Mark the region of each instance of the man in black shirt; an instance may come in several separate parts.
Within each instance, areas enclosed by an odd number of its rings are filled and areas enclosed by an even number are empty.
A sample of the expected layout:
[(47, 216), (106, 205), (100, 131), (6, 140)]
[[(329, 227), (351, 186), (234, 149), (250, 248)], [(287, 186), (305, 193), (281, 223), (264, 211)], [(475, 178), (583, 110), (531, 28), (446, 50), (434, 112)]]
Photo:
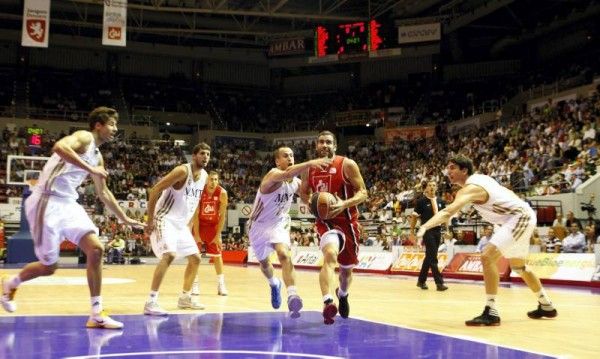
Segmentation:
[[(421, 243), (418, 245), (425, 245), (425, 256), (419, 276), (417, 286), (424, 290), (429, 288), (425, 284), (430, 267), (432, 272), (438, 291), (444, 291), (449, 288), (444, 285), (442, 276), (438, 268), (438, 262), (437, 255), (441, 240), (441, 226), (437, 226), (426, 231)], [(411, 222), (411, 234), (414, 235), (417, 218), (421, 218), (421, 223), (425, 223), (439, 211), (445, 208), (445, 204), (440, 198), (436, 196), (437, 184), (435, 181), (428, 181), (422, 196), (417, 199)]]

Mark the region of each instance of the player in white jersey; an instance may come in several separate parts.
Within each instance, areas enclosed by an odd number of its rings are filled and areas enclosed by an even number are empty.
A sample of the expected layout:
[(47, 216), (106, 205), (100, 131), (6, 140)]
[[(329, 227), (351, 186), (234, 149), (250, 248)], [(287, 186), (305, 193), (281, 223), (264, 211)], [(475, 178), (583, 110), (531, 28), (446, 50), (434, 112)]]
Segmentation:
[(99, 198), (121, 221), (129, 225), (145, 226), (141, 223), (128, 217), (119, 206), (115, 198), (106, 185), (107, 172), (104, 166), (104, 162), (98, 148), (101, 144), (113, 140), (117, 131), (118, 114), (116, 110), (105, 107), (100, 107), (93, 110), (89, 116), (90, 131), (80, 130), (57, 141), (53, 147), (54, 153), (44, 167), (37, 185), (32, 189), (32, 193), (25, 202), (24, 209), (34, 243), (35, 253), (39, 261), (26, 265), (19, 274), (9, 280), (3, 279), (3, 294), (0, 300), (5, 310), (12, 312), (16, 310), (14, 295), (19, 284), (37, 277), (52, 275), (57, 269), (61, 242), (66, 239), (78, 245), (87, 257), (87, 275), (91, 298), (92, 312), (86, 325), (89, 328), (121, 329), (123, 324), (108, 317), (103, 310), (101, 294), (103, 247), (98, 237), (98, 230), (82, 206), (77, 203), (78, 195), (76, 190), (89, 174), (92, 178)]
[(538, 300), (538, 308), (527, 313), (530, 318), (537, 319), (545, 317), (552, 318), (557, 316), (557, 312), (537, 277), (526, 265), (526, 260), (528, 255), (530, 238), (536, 226), (536, 215), (529, 205), (518, 197), (515, 193), (499, 184), (491, 177), (479, 174), (473, 174), (473, 163), (469, 158), (462, 156), (456, 156), (450, 160), (447, 169), (450, 182), (461, 187), (452, 203), (421, 226), (417, 234), (420, 239), (428, 229), (447, 222), (449, 218), (460, 210), (466, 205), (472, 203), (483, 219), (498, 227), (489, 242), (483, 250), (481, 257), (483, 266), (485, 287), (487, 298), (483, 313), (479, 316), (464, 323), (469, 326), (495, 326), (500, 325), (500, 318), (496, 306), (496, 298), (499, 282), (497, 263), (501, 256), (508, 258), (511, 269), (520, 275), (524, 281), (535, 294)]
[(274, 151), (274, 156), (276, 167), (271, 169), (262, 180), (256, 196), (248, 224), (250, 244), (260, 264), (261, 270), (269, 282), (271, 289), (271, 305), (277, 310), (281, 304), (281, 281), (275, 277), (269, 255), (275, 250), (282, 268), (282, 276), (288, 292), (288, 307), (294, 318), (299, 317), (299, 312), (303, 306), (301, 298), (297, 294), (294, 269), (289, 253), (290, 243), (290, 219), (289, 212), (294, 196), (298, 189), (301, 181), (296, 176), (310, 167), (326, 168), (331, 162), (331, 158), (322, 158), (295, 165), (293, 151), (288, 147), (280, 147)]
[(203, 305), (192, 299), (191, 294), (191, 287), (198, 270), (200, 259), (198, 248), (191, 232), (191, 225), (203, 190), (205, 186), (208, 175), (205, 169), (210, 159), (210, 146), (204, 142), (194, 146), (191, 163), (180, 165), (176, 167), (168, 174), (157, 182), (149, 192), (147, 231), (150, 235), (153, 252), (160, 260), (156, 267), (153, 277), (150, 295), (144, 307), (144, 314), (163, 316), (169, 314), (158, 305), (158, 293), (161, 283), (168, 268), (176, 257), (187, 257), (188, 261), (184, 276), (183, 291), (179, 298), (178, 307), (182, 309), (204, 309)]

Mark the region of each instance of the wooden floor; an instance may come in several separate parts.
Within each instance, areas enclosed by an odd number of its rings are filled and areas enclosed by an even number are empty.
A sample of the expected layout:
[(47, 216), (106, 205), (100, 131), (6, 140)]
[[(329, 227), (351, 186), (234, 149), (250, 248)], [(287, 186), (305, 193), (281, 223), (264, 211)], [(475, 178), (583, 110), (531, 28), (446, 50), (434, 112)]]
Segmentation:
[[(535, 308), (536, 300), (528, 288), (520, 285), (500, 289), (497, 303), (503, 323), (500, 327), (480, 328), (465, 327), (464, 321), (480, 314), (485, 303), (482, 283), (448, 282), (449, 290), (443, 293), (433, 290), (423, 291), (416, 287), (415, 277), (369, 275), (355, 275), (350, 296), (351, 316), (369, 320), (502, 345), (536, 352), (573, 358), (600, 358), (600, 296), (589, 291), (549, 287), (548, 292), (560, 313), (556, 319), (535, 321), (528, 318), (526, 312)], [(21, 286), (17, 293), (18, 315), (86, 314), (89, 309), (89, 298), (84, 279), (85, 269), (61, 269), (51, 278)], [(267, 283), (256, 266), (226, 266), (226, 281), (230, 296), (221, 297), (216, 294), (216, 279), (212, 265), (202, 265), (200, 269), (201, 282), (201, 300), (207, 307), (206, 312), (272, 311)], [(113, 278), (128, 279), (132, 282), (121, 284), (105, 284), (103, 290), (105, 308), (114, 314), (138, 314), (142, 312), (154, 266), (148, 265), (111, 265), (104, 268), (104, 277), (107, 282)], [(307, 310), (320, 310), (322, 305), (317, 271), (297, 271), (297, 284)], [(176, 304), (182, 281), (184, 266), (175, 264), (168, 272), (160, 292), (160, 303), (165, 309), (177, 312)], [(0, 269), (0, 275), (17, 273), (17, 269)], [(68, 284), (77, 278), (81, 285)], [(59, 280), (64, 283), (49, 285)], [(0, 317), (9, 315), (1, 311)]]

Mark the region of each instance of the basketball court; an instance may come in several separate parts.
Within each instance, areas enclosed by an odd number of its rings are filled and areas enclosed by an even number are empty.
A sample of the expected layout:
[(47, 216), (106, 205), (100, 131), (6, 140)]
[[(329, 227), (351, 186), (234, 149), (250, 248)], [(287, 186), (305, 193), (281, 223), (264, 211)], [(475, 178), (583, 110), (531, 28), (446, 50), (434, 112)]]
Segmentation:
[[(39, 278), (21, 286), (16, 297), (18, 308), (16, 317), (3, 312), (0, 319), (0, 358), (54, 357), (214, 358), (414, 358), (543, 358), (547, 357), (594, 358), (600, 350), (599, 337), (600, 331), (594, 318), (600, 317), (600, 297), (596, 290), (549, 287), (548, 292), (558, 308), (559, 316), (553, 320), (530, 320), (525, 313), (535, 307), (535, 300), (527, 288), (521, 285), (505, 285), (500, 288), (498, 304), (503, 325), (497, 327), (466, 327), (463, 322), (481, 313), (483, 306), (483, 288), (480, 282), (449, 282), (450, 291), (421, 290), (415, 286), (415, 278), (377, 275), (356, 275), (350, 296), (351, 314), (349, 320), (338, 317), (333, 325), (325, 326), (320, 312), (321, 304), (317, 271), (298, 271), (298, 287), (305, 306), (300, 319), (290, 319), (284, 304), (278, 311), (270, 307), (269, 287), (256, 266), (225, 266), (229, 297), (217, 296), (216, 279), (212, 265), (201, 265), (201, 302), (206, 305), (206, 310), (196, 311), (178, 310), (176, 304), (184, 269), (183, 265), (173, 265), (165, 278), (159, 301), (164, 309), (171, 311), (170, 317), (149, 317), (142, 314), (154, 265), (105, 265), (103, 293), (105, 308), (117, 319), (126, 323), (123, 331), (84, 329), (90, 304), (84, 269), (64, 264), (53, 277)], [(1, 274), (15, 274), (18, 270), (5, 268)]]

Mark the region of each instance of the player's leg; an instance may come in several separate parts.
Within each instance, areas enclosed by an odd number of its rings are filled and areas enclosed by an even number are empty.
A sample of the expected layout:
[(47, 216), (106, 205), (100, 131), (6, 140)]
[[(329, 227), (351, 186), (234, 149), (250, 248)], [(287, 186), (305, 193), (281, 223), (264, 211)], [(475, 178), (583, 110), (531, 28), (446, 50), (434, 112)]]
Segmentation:
[(123, 328), (123, 323), (117, 321), (109, 317), (103, 310), (103, 306), (101, 294), (102, 278), (102, 263), (104, 254), (104, 250), (96, 232), (89, 232), (80, 239), (78, 244), (81, 250), (86, 254), (87, 262), (87, 277), (91, 300), (92, 312), (86, 325), (89, 328), (118, 329)]
[(538, 277), (526, 265), (526, 260), (519, 258), (510, 258), (509, 261), (512, 272), (513, 271), (520, 275), (523, 280), (535, 295), (538, 301), (538, 308), (527, 313), (530, 318), (535, 319), (540, 319), (544, 317), (553, 318), (557, 316), (557, 312), (552, 302), (546, 293)]
[[(7, 312), (14, 312), (17, 308), (15, 300), (14, 300), (18, 286), (23, 282), (42, 276), (47, 276), (51, 275), (56, 271), (59, 254), (59, 247), (61, 238), (60, 227), (60, 217), (55, 213), (65, 213), (58, 210), (54, 202), (50, 202), (49, 196), (42, 196), (34, 193), (26, 200), (24, 208), (25, 213), (33, 239), (35, 253), (39, 261), (27, 264), (18, 274), (9, 278), (5, 276), (2, 277), (2, 294), (0, 297), (0, 303)], [(45, 215), (48, 213), (55, 215), (49, 216)]]
[(297, 294), (295, 270), (289, 254), (289, 245), (286, 243), (275, 243), (273, 246), (277, 254), (280, 263), (282, 267), (282, 277), (287, 289), (288, 297), (287, 301), (289, 310), (293, 318), (300, 317), (299, 312), (303, 306), (302, 298)]
[(495, 326), (500, 325), (500, 318), (496, 306), (496, 299), (499, 283), (499, 275), (497, 265), (498, 260), (501, 258), (502, 254), (495, 244), (491, 241), (485, 247), (481, 255), (486, 296), (486, 302), (483, 313), (479, 316), (465, 322), (466, 325), (471, 326)]
[[(178, 307), (182, 309), (191, 309), (198, 310), (206, 307), (194, 299), (191, 294), (192, 290), (192, 286), (195, 279), (197, 275), (200, 262), (200, 257), (198, 253), (193, 253), (186, 256), (188, 261), (184, 274), (183, 291), (179, 298), (178, 303)], [(195, 242), (193, 248), (197, 249)]]
[[(156, 316), (164, 316), (168, 315), (168, 312), (161, 308), (158, 302), (159, 296), (159, 289), (166, 272), (176, 256), (176, 246), (172, 237), (166, 237), (161, 234), (168, 233), (162, 230), (158, 233), (156, 229), (151, 235), (150, 238), (154, 254), (160, 259), (155, 268), (153, 274), (149, 296), (144, 306), (144, 314)], [(165, 224), (157, 224), (161, 226)]]
[(323, 298), (324, 307), (323, 310), (324, 323), (328, 325), (335, 323), (333, 318), (337, 315), (338, 310), (333, 300), (333, 297), (331, 293), (331, 286), (334, 281), (335, 268), (337, 264), (337, 258), (340, 246), (341, 238), (341, 234), (336, 231), (329, 231), (320, 236), (320, 245), (323, 256), (323, 264), (320, 271), (319, 278), (319, 282)]

